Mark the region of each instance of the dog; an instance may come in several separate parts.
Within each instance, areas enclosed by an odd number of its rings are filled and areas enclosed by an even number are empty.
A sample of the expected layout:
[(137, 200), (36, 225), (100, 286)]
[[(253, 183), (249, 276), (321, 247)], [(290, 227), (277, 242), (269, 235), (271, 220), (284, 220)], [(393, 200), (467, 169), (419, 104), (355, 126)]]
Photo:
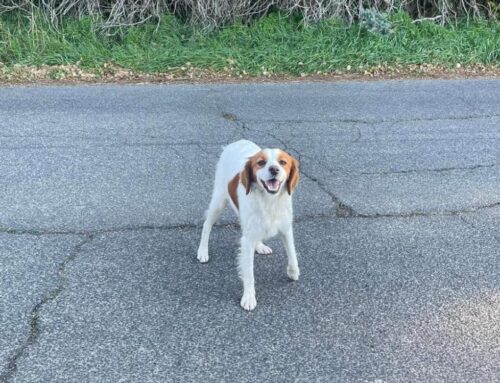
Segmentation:
[(253, 142), (246, 140), (241, 140), (230, 144), (224, 148), (217, 165), (212, 197), (207, 211), (197, 255), (198, 260), (203, 263), (209, 261), (208, 246), (209, 238), (212, 227), (228, 203), (238, 215), (242, 232), (240, 252), (238, 259), (239, 274), (243, 284), (243, 293), (240, 304), (243, 309), (250, 311), (255, 309), (257, 303), (254, 282), (254, 253), (269, 254), (273, 251), (262, 242), (279, 234), (283, 242), (288, 257), (287, 274), (292, 281), (297, 281), (300, 273), (297, 259), (292, 226), (293, 216), (292, 195), (299, 182), (299, 165), (297, 160), (286, 152), (279, 149), (262, 149)]

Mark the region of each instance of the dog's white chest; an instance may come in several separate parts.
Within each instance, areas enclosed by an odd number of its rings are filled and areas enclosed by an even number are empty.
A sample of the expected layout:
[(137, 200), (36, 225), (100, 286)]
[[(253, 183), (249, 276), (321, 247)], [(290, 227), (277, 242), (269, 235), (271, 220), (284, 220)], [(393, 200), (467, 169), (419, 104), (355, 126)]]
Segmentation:
[(273, 199), (268, 199), (260, 198), (256, 192), (255, 195), (250, 197), (246, 205), (241, 208), (246, 210), (244, 214), (240, 215), (242, 226), (245, 226), (247, 232), (253, 233), (258, 240), (264, 240), (275, 236), (286, 225), (291, 224), (292, 214), (292, 206), (289, 196), (284, 196)]

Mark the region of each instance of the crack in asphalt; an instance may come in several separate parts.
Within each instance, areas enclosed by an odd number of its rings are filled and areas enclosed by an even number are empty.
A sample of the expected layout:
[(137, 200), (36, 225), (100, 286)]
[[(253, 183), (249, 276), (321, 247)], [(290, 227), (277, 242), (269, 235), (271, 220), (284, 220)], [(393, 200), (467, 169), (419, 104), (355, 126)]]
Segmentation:
[(330, 191), (326, 185), (321, 182), (318, 178), (314, 177), (303, 170), (301, 170), (300, 173), (313, 182), (317, 184), (320, 189), (327, 194), (331, 198), (335, 205), (336, 213), (336, 218), (347, 218), (359, 216), (351, 206), (350, 206), (341, 201), (334, 193)]
[(231, 113), (226, 112), (222, 112), (222, 117), (227, 120), (231, 121), (236, 122), (238, 121), (238, 117), (235, 115)]
[(155, 225), (137, 225), (117, 227), (113, 228), (89, 230), (67, 230), (35, 229), (0, 228), (0, 233), (16, 235), (31, 235), (35, 236), (52, 235), (94, 235), (118, 232), (149, 230), (167, 230), (190, 229), (201, 227), (202, 223), (175, 223), (177, 224)]
[(200, 151), (209, 156), (212, 156), (211, 153), (206, 150), (203, 146), (204, 145), (199, 144), (195, 145), (199, 148), (197, 149), (200, 149)]
[(239, 119), (237, 115), (228, 112), (221, 109), (220, 112), (222, 117), (227, 120), (235, 124), (241, 131), (241, 135), (242, 139), (248, 139), (247, 134), (253, 130), (248, 127), (243, 121)]
[[(394, 218), (429, 217), (440, 216), (458, 216), (475, 213), (481, 210), (500, 207), (500, 201), (478, 206), (456, 210), (430, 211), (418, 211), (403, 213), (382, 213), (368, 214), (356, 212), (349, 206), (342, 203), (342, 201), (336, 200), (336, 196), (325, 191), (334, 200), (337, 205), (336, 214), (309, 214), (303, 215), (294, 219), (294, 223), (300, 223), (320, 219), (354, 218), (363, 219)], [(0, 227), (0, 233), (15, 235), (31, 235), (35, 236), (54, 235), (68, 235), (93, 236), (102, 234), (154, 230), (166, 231), (177, 230), (202, 229), (203, 221), (196, 223), (179, 223), (160, 225), (145, 225), (114, 227), (101, 229), (75, 230), (28, 229), (21, 229)], [(239, 229), (239, 223), (228, 222), (230, 223), (215, 223), (213, 227)], [(315, 182), (320, 182), (309, 175), (304, 176), (309, 177)]]
[[(74, 230), (61, 230), (39, 229), (20, 229), (0, 227), (0, 233), (15, 235), (30, 235), (34, 236), (57, 235), (95, 236), (97, 235), (115, 233), (154, 230), (165, 231), (178, 230), (201, 229), (203, 224), (203, 221), (196, 223), (178, 223), (162, 225), (144, 225), (130, 226), (114, 227), (102, 229)], [(299, 223), (317, 219), (332, 219), (337, 217), (335, 215), (327, 214), (314, 214), (310, 215), (304, 215), (294, 220), (295, 223)], [(239, 229), (239, 223), (235, 222), (229, 222), (227, 223), (218, 223), (214, 224), (214, 227)]]
[(431, 211), (427, 212), (421, 211), (417, 211), (405, 213), (379, 213), (371, 214), (355, 213), (353, 217), (360, 218), (367, 218), (371, 219), (382, 218), (404, 218), (419, 217), (442, 216), (457, 216), (463, 214), (475, 213), (481, 210), (493, 208), (500, 207), (500, 202), (494, 202), (489, 204), (476, 206), (468, 208), (457, 210)]
[(362, 137), (362, 132), (360, 128), (361, 127), (356, 126), (355, 128), (357, 132), (357, 136), (353, 142), (353, 143), (357, 143), (361, 141)]
[[(312, 176), (300, 168), (299, 170), (302, 175), (317, 185), (325, 193), (331, 198), (335, 206), (336, 212), (336, 217), (341, 218), (347, 218), (355, 215), (354, 209), (343, 202), (318, 179)], [(264, 131), (250, 127), (241, 120), (235, 115), (231, 113), (225, 113), (232, 117), (232, 121), (239, 123), (244, 130), (258, 132), (269, 136), (279, 142), (283, 146), (284, 150), (296, 156), (301, 163), (302, 156), (301, 152), (296, 149), (291, 147), (287, 142), (276, 134), (270, 131)], [(358, 128), (358, 140), (361, 136), (361, 132)]]
[(76, 245), (70, 254), (57, 268), (58, 281), (57, 286), (46, 294), (32, 309), (29, 316), (30, 318), (30, 332), (28, 337), (25, 341), (14, 353), (8, 362), (5, 371), (0, 376), (0, 382), (5, 383), (10, 381), (17, 371), (17, 362), (24, 354), (29, 347), (35, 344), (39, 337), (41, 332), (40, 325), (40, 311), (44, 306), (54, 300), (64, 291), (66, 280), (65, 273), (67, 265), (74, 260), (79, 254), (83, 246), (91, 242), (94, 237), (92, 234), (88, 234), (81, 242)]
[[(325, 193), (331, 198), (335, 206), (336, 212), (336, 217), (341, 218), (347, 218), (353, 216), (355, 213), (353, 209), (349, 206), (344, 203), (318, 179), (314, 177), (308, 173), (301, 167), (299, 171), (301, 175), (302, 175), (314, 183)], [(269, 131), (264, 131), (247, 127), (247, 129), (263, 133), (271, 137), (282, 144), (284, 150), (295, 155), (300, 163), (302, 159), (302, 153), (295, 148), (291, 148), (287, 142), (274, 133)]]
[(331, 173), (339, 176), (360, 175), (381, 175), (404, 174), (414, 174), (439, 172), (458, 171), (467, 171), (479, 169), (484, 168), (489, 168), (496, 167), (500, 166), (500, 163), (482, 164), (460, 167), (431, 168), (425, 169), (409, 169), (403, 170), (385, 171), (363, 172), (357, 172), (349, 170), (338, 168), (333, 168), (323, 163), (320, 163), (314, 159), (316, 158), (310, 156), (306, 154), (302, 154), (301, 157), (303, 158), (307, 158), (313, 162), (317, 163), (321, 167), (326, 169)]
[(412, 169), (396, 171), (367, 172), (353, 173), (360, 175), (381, 175), (402, 174), (410, 174), (415, 173), (413, 174), (428, 173), (437, 172), (460, 171), (466, 171), (484, 168), (490, 168), (500, 166), (500, 163), (492, 163), (494, 164), (481, 165), (483, 164), (461, 167), (451, 167), (428, 169)]
[(344, 123), (376, 124), (390, 123), (395, 124), (405, 122), (432, 121), (449, 121), (470, 120), (500, 117), (500, 114), (482, 114), (480, 115), (450, 116), (442, 117), (435, 117), (413, 118), (407, 119), (403, 118), (399, 119), (357, 119), (347, 118), (319, 120), (315, 119), (261, 119), (257, 120), (249, 119), (248, 122), (267, 123)]
[[(92, 145), (93, 148), (106, 148), (110, 147), (114, 148), (127, 147), (164, 147), (189, 146), (199, 146), (202, 144), (198, 141), (191, 141), (187, 142), (171, 142), (141, 143), (127, 143), (125, 142), (113, 144), (102, 144)], [(83, 143), (80, 145), (37, 145), (15, 146), (0, 146), (0, 151), (13, 150), (33, 150), (56, 149), (85, 149), (86, 145)], [(203, 142), (203, 145), (212, 145), (210, 146), (224, 145), (226, 142)]]
[[(483, 209), (492, 208), (500, 205), (500, 201), (489, 204), (458, 210), (425, 212), (419, 211), (404, 213), (387, 213), (365, 214), (356, 212), (354, 208), (345, 203), (323, 183), (317, 178), (300, 168), (300, 173), (305, 177), (314, 183), (331, 198), (335, 205), (336, 212), (335, 216), (338, 218), (403, 218), (442, 215), (455, 215), (467, 213), (472, 213)], [(228, 112), (222, 112), (223, 117), (238, 124), (244, 131), (257, 132), (264, 134), (276, 140), (283, 146), (284, 150), (297, 156), (300, 163), (302, 157), (306, 157), (320, 166), (324, 166), (309, 156), (302, 156), (301, 152), (296, 149), (291, 147), (286, 141), (271, 131), (251, 128), (236, 115)], [(442, 172), (458, 170), (473, 170), (481, 168), (490, 168), (500, 165), (497, 163), (484, 165), (475, 165), (467, 167), (455, 167), (417, 170), (413, 169), (408, 170), (384, 172), (369, 172), (353, 173), (360, 175), (374, 175), (378, 174), (382, 175), (429, 172)], [(360, 142), (362, 134), (361, 130), (357, 127), (357, 137), (354, 142)], [(404, 120), (407, 121), (426, 120), (424, 119)], [(346, 174), (353, 174), (351, 171)], [(350, 120), (347, 122), (354, 122)]]

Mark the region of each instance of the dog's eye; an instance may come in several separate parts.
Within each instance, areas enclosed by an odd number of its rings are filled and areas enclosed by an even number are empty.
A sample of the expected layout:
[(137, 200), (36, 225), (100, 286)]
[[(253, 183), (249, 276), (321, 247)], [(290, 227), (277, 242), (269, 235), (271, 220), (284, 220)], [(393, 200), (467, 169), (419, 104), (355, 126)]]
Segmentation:
[(284, 160), (280, 160), (279, 163), (280, 165), (284, 166), (288, 163)]
[(259, 160), (257, 163), (257, 165), (261, 167), (265, 166), (266, 162), (265, 160)]

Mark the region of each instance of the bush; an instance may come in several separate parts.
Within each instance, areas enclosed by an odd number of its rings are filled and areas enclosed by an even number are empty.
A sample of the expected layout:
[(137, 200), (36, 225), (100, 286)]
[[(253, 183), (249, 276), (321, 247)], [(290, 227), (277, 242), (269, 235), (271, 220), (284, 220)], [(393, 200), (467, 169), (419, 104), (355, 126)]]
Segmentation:
[(384, 34), (389, 34), (392, 29), (392, 25), (387, 19), (387, 15), (381, 13), (370, 9), (367, 10), (362, 10), (359, 16), (360, 24), (370, 32), (375, 33)]
[(62, 16), (71, 15), (76, 18), (91, 17), (103, 28), (127, 26), (154, 20), (159, 21), (165, 13), (172, 13), (183, 19), (209, 28), (233, 23), (237, 21), (249, 22), (262, 16), (273, 10), (280, 10), (289, 14), (300, 14), (306, 24), (332, 17), (342, 18), (350, 23), (359, 18), (365, 8), (377, 12), (393, 13), (402, 10), (406, 11), (414, 18), (430, 18), (443, 22), (458, 18), (471, 18), (484, 17), (498, 19), (499, 9), (496, 0), (315, 0), (182, 0), (39, 0), (0, 0), (0, 12), (6, 12), (16, 9), (23, 9), (28, 17), (41, 12), (54, 26), (59, 23)]

